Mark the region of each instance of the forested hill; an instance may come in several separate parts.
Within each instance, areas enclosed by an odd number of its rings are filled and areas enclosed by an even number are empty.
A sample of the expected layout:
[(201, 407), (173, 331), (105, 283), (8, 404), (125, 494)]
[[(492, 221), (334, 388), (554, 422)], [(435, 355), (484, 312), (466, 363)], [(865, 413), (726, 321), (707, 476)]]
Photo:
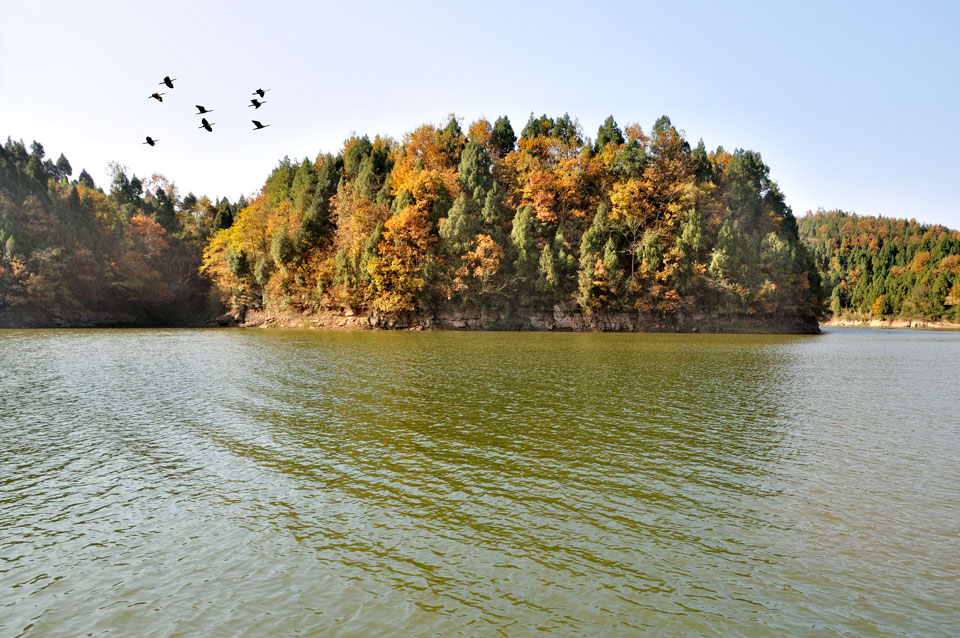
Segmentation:
[(667, 117), (659, 118), (647, 134), (637, 123), (622, 128), (609, 117), (591, 140), (568, 115), (531, 117), (517, 137), (507, 117), (473, 122), (465, 130), (454, 116), (439, 126), (425, 124), (397, 139), (352, 135), (338, 152), (300, 161), (282, 160), (256, 195), (233, 203), (180, 194), (174, 184), (158, 174), (142, 180), (115, 163), (107, 192), (96, 186), (84, 170), (75, 179), (68, 159), (48, 160), (42, 145), (9, 140), (0, 147), (0, 325), (185, 324), (211, 318), (225, 305), (242, 312), (246, 309), (421, 319), (450, 312), (494, 318), (491, 327), (551, 327), (530, 318), (559, 312), (580, 322), (552, 327), (618, 329), (693, 329), (723, 324), (731, 329), (814, 330), (825, 301), (815, 263), (799, 239), (796, 221), (758, 152), (691, 145)]
[(799, 220), (800, 235), (814, 256), (824, 277), (830, 296), (830, 309), (835, 316), (852, 316), (882, 318), (898, 317), (953, 321), (960, 322), (960, 232), (937, 225), (925, 225), (909, 220), (864, 216), (837, 211), (820, 211), (815, 214), (809, 213)]
[(823, 304), (819, 273), (799, 238), (796, 221), (758, 152), (691, 145), (666, 116), (659, 119), (647, 133), (636, 123), (622, 128), (609, 117), (590, 140), (571, 117), (531, 116), (518, 137), (507, 118), (475, 121), (464, 130), (455, 117), (438, 126), (424, 125), (397, 139), (353, 135), (338, 152), (300, 161), (282, 160), (256, 197), (236, 215), (231, 226), (215, 232), (205, 250), (203, 271), (212, 278), (226, 303), (239, 307), (397, 315), (468, 309), (500, 317), (518, 317), (559, 308), (591, 317), (614, 313), (670, 318), (706, 315), (763, 319), (814, 330)]
[(234, 209), (225, 200), (216, 205), (189, 195), (181, 200), (174, 185), (159, 175), (143, 181), (115, 164), (109, 196), (96, 186), (85, 169), (75, 178), (69, 161), (61, 154), (56, 161), (46, 158), (44, 147), (35, 141), (29, 149), (21, 142), (8, 139), (0, 148), (0, 327), (66, 325), (179, 325), (207, 320), (217, 309), (216, 299), (211, 299), (209, 282), (198, 274), (203, 244), (218, 222), (226, 227)]

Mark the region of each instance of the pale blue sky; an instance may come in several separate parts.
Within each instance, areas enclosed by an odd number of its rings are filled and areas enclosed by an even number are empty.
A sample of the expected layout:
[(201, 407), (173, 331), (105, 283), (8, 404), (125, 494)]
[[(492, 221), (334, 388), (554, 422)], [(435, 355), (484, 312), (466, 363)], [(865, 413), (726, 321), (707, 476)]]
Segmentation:
[[(708, 146), (759, 150), (797, 215), (820, 206), (960, 226), (956, 193), (960, 177), (960, 2), (841, 3), (837, 2), (695, 2), (645, 3), (500, 2), (162, 3), (110, 2), (72, 3), (0, 0), (0, 136), (42, 141), (49, 155), (67, 154), (77, 174), (83, 166), (106, 187), (108, 162), (116, 160), (143, 177), (158, 171), (177, 183), (181, 192), (231, 197), (257, 190), (280, 157), (315, 157), (319, 151), (336, 151), (351, 132), (398, 136), (424, 122), (440, 122), (452, 111), (467, 122), (507, 114), (519, 133), (530, 112), (576, 116), (590, 137), (609, 113), (622, 125), (636, 120), (648, 130), (658, 116), (666, 113), (694, 144), (701, 136)], [(199, 129), (194, 103), (213, 108), (214, 134)], [(245, 106), (254, 88), (272, 88), (259, 113)], [(180, 78), (172, 92), (156, 84), (167, 74)], [(146, 98), (157, 89), (168, 91), (163, 105)], [(255, 133), (249, 120), (255, 117), (273, 126)], [(140, 144), (146, 134), (161, 140), (154, 149)]]

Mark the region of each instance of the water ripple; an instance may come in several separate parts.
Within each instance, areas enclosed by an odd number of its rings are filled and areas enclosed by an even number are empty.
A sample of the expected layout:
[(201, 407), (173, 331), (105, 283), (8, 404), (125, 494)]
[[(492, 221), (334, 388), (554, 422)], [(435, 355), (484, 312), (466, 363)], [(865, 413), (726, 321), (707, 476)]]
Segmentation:
[(0, 331), (0, 611), (0, 636), (110, 635), (499, 635), (520, 636), (548, 630), (561, 635), (951, 635), (956, 611), (960, 422), (954, 416), (960, 338), (958, 334), (832, 330), (820, 337), (135, 330), (127, 331)]

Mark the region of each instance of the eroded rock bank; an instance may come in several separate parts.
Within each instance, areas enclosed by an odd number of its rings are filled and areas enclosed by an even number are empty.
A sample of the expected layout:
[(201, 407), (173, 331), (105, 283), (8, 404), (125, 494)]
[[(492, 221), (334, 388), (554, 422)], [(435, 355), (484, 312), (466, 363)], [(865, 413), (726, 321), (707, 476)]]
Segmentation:
[(214, 320), (211, 324), (222, 326), (336, 329), (351, 330), (388, 329), (401, 330), (482, 330), (638, 332), (815, 334), (819, 332), (819, 325), (803, 322), (793, 317), (703, 313), (660, 315), (631, 312), (607, 312), (587, 313), (557, 306), (552, 310), (524, 310), (512, 312), (484, 309), (469, 309), (441, 308), (435, 311), (396, 314), (341, 312), (329, 311), (306, 314), (288, 311), (239, 308)]

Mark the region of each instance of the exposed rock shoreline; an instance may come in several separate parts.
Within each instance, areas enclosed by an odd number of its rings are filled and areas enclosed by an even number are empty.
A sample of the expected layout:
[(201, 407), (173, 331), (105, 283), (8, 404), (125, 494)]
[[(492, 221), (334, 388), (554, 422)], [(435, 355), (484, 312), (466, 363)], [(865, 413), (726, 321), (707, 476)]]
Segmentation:
[(944, 330), (960, 330), (960, 323), (919, 319), (908, 319), (904, 318), (890, 319), (845, 319), (836, 317), (821, 323), (822, 326), (854, 327), (885, 328), (892, 329), (921, 329)]
[(813, 334), (820, 332), (818, 326), (787, 317), (696, 313), (692, 314), (655, 315), (635, 312), (609, 312), (586, 314), (580, 311), (556, 307), (552, 310), (527, 310), (507, 313), (495, 310), (441, 308), (433, 312), (391, 314), (342, 312), (328, 311), (306, 314), (287, 311), (240, 309), (217, 318), (213, 323), (219, 326), (335, 329), (344, 330), (471, 330), (643, 332), (660, 333), (758, 333)]
[[(530, 310), (509, 313), (489, 310), (441, 308), (433, 312), (392, 314), (325, 311), (314, 313), (240, 308), (209, 321), (184, 324), (179, 327), (217, 327), (306, 328), (337, 330), (474, 330), (638, 332), (812, 334), (819, 332), (819, 328), (788, 317), (706, 313), (665, 315), (646, 314), (634, 312), (614, 312), (585, 314), (577, 309), (555, 307), (552, 311)], [(79, 328), (154, 327), (165, 324), (147, 322), (131, 313), (79, 310), (49, 310), (0, 308), (0, 328)], [(832, 318), (818, 325), (833, 327), (859, 327), (900, 329), (960, 330), (960, 323), (903, 318), (887, 319), (854, 319)]]

